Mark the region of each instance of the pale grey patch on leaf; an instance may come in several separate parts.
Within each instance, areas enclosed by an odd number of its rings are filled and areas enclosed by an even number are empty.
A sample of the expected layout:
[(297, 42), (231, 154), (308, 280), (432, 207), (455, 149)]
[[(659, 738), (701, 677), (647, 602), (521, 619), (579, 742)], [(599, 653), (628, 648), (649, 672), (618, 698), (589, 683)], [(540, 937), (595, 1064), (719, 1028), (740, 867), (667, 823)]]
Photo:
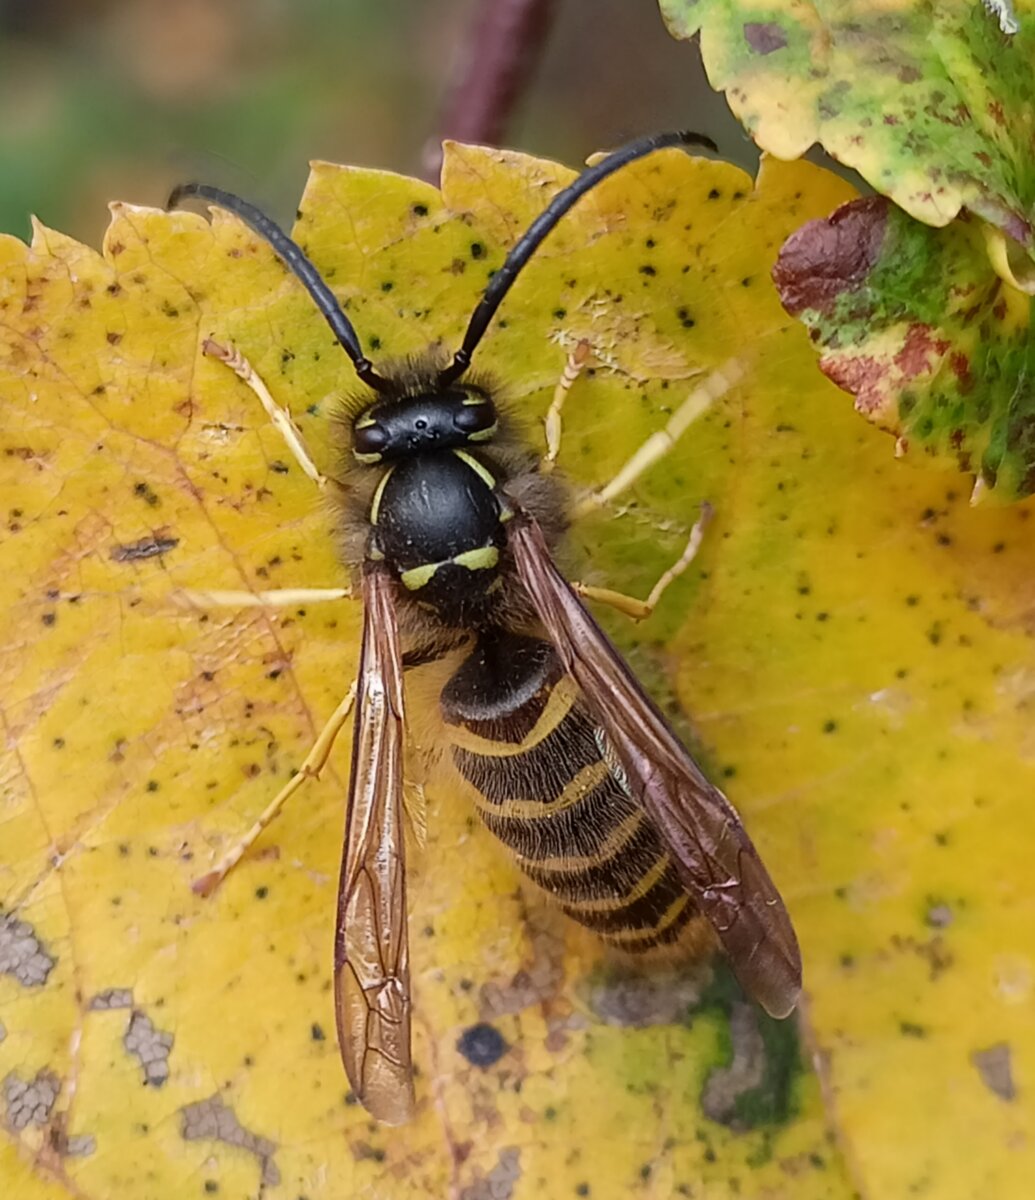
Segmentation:
[(117, 1009), (131, 1008), (133, 1004), (133, 995), (131, 989), (125, 988), (109, 988), (95, 994), (89, 1001), (88, 1008), (93, 1011), (105, 1011)]
[(0, 1044), (4, 1041), (7, 1035), (7, 1031), (5, 1026), (2, 1020), (0, 1020)]
[(96, 1138), (90, 1134), (69, 1136), (64, 1147), (64, 1154), (69, 1157), (87, 1157), (96, 1152)]
[(181, 1135), (187, 1141), (214, 1140), (242, 1149), (256, 1156), (260, 1161), (263, 1186), (276, 1186), (280, 1181), (280, 1171), (273, 1159), (277, 1146), (272, 1140), (249, 1131), (241, 1125), (233, 1110), (223, 1100), (220, 1095), (216, 1094), (206, 1099), (184, 1106), (180, 1111), (182, 1120)]
[(56, 1073), (43, 1069), (31, 1080), (23, 1080), (14, 1072), (8, 1073), (3, 1082), (3, 1090), (6, 1107), (6, 1120), (10, 1128), (16, 1131), (23, 1130), (30, 1125), (43, 1126), (47, 1124), (60, 1091), (60, 1081)]
[(10, 974), (24, 987), (42, 986), (46, 981), (57, 960), (47, 951), (29, 924), (7, 913), (0, 913), (0, 974)]
[(459, 1200), (509, 1200), (522, 1173), (520, 1163), (520, 1149), (516, 1147), (504, 1147), (499, 1152), (497, 1164), (483, 1177), (461, 1191)]
[(157, 1030), (146, 1014), (136, 1009), (132, 1015), (123, 1040), (124, 1048), (139, 1061), (144, 1070), (145, 1084), (160, 1088), (169, 1078), (169, 1054), (174, 1042), (174, 1035), (169, 1032)]
[(671, 971), (656, 970), (641, 975), (632, 970), (609, 973), (591, 983), (587, 992), (587, 1000), (594, 1013), (608, 1024), (639, 1028), (685, 1022), (688, 1012), (700, 1002), (705, 985), (710, 979), (712, 973), (705, 963), (698, 969)]
[(1016, 1088), (1012, 1073), (1011, 1047), (1006, 1043), (999, 1043), (984, 1050), (973, 1052), (970, 1057), (983, 1082), (995, 1095), (1008, 1102), (1016, 1098)]
[(729, 1026), (733, 1055), (728, 1066), (717, 1068), (710, 1073), (702, 1093), (702, 1107), (707, 1116), (720, 1123), (730, 1125), (734, 1122), (739, 1097), (760, 1087), (765, 1079), (766, 1059), (765, 1044), (760, 1030), (758, 1010), (751, 1004), (744, 1002), (733, 1002), (730, 1013)]
[(552, 923), (555, 913), (542, 912), (526, 918), (531, 949), (531, 960), (505, 982), (489, 981), (482, 986), (480, 996), (480, 1015), (487, 1020), (520, 1012), (528, 1008), (538, 1006), (558, 993), (563, 985), (565, 969), (563, 936)]

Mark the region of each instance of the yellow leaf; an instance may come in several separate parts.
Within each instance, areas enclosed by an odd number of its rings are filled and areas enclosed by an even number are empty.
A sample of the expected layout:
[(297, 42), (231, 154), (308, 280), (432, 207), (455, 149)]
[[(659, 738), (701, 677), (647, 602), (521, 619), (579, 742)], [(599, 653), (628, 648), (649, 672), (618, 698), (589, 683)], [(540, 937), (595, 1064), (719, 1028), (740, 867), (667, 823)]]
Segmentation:
[[(320, 316), (267, 249), (232, 220), (116, 206), (103, 257), (43, 229), (29, 248), (1, 241), (3, 323), (0, 593), (8, 646), (0, 671), (4, 853), (0, 857), (0, 1070), (9, 1129), (0, 1151), (25, 1195), (199, 1195), (369, 1196), (693, 1194), (792, 1198), (903, 1195), (921, 1177), (939, 1197), (974, 1195), (979, 1176), (1001, 1197), (1032, 1150), (1018, 1144), (1031, 1098), (1003, 1098), (1003, 1056), (1016, 1081), (1030, 1075), (1031, 903), (1020, 815), (1032, 778), (1022, 708), (1031, 693), (1024, 509), (970, 513), (941, 477), (898, 470), (815, 372), (804, 334), (781, 310), (767, 275), (786, 234), (850, 196), (846, 185), (805, 164), (766, 165), (757, 188), (737, 169), (665, 151), (614, 177), (574, 211), (519, 279), (476, 362), (503, 379), (533, 438), (570, 346), (588, 339), (597, 366), (570, 397), (561, 462), (581, 486), (597, 485), (714, 370), (735, 356), (750, 374), (702, 415), (669, 458), (636, 486), (632, 511), (589, 518), (574, 535), (582, 576), (640, 594), (677, 554), (702, 499), (718, 510), (699, 559), (647, 625), (614, 629), (656, 691), (674, 682), (790, 906), (802, 937), (813, 1044), (821, 1053), (834, 1130), (822, 1108), (819, 1080), (800, 1069), (791, 1027), (766, 1023), (695, 969), (639, 978), (616, 973), (593, 940), (545, 908), (455, 795), (432, 796), (427, 843), (411, 894), (419, 1112), (410, 1127), (378, 1128), (349, 1099), (333, 1039), (329, 954), (349, 740), (209, 901), (189, 886), (246, 827), (296, 766), (353, 677), (359, 623), (352, 603), (204, 612), (176, 602), (183, 590), (341, 586), (327, 513), (249, 391), (200, 349), (207, 335), (242, 348), (328, 469), (327, 416), (355, 380)], [(514, 239), (569, 172), (519, 156), (457, 147), (447, 155), (443, 192), (392, 175), (317, 165), (296, 232), (343, 300), (374, 361), (457, 340), (475, 300)], [(37, 1099), (24, 1125), (11, 1125), (12, 1095)]]

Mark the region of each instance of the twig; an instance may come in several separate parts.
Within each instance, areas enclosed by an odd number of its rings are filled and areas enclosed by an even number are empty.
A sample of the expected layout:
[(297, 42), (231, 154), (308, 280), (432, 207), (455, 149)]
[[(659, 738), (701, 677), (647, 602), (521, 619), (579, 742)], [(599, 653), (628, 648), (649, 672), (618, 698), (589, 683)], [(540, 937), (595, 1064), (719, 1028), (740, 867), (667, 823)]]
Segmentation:
[(422, 156), (425, 178), (437, 183), (442, 161), (441, 141), (445, 138), (496, 146), (502, 140), (510, 117), (536, 66), (558, 5), (558, 0), (479, 0), (479, 6), (469, 28), (443, 109), (437, 132), (426, 145)]

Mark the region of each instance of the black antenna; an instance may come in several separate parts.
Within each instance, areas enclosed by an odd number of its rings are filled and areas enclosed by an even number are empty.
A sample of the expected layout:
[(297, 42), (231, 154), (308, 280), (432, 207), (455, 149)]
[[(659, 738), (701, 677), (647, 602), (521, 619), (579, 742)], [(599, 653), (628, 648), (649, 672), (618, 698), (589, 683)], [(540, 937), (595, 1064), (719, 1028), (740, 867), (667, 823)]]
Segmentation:
[(233, 194), (211, 186), (190, 183), (175, 187), (169, 198), (167, 207), (176, 208), (184, 198), (195, 197), (208, 200), (236, 214), (256, 233), (266, 240), (285, 264), (302, 282), (351, 360), (360, 379), (378, 392), (386, 391), (391, 385), (376, 373), (371, 362), (364, 354), (356, 332), (330, 288), (301, 248), (271, 219), (253, 205)]
[(580, 198), (605, 178), (629, 163), (661, 148), (694, 145), (717, 151), (717, 146), (706, 136), (684, 131), (677, 131), (646, 136), (628, 143), (583, 172), (573, 183), (558, 193), (513, 247), (502, 266), (493, 276), (472, 315), (460, 348), (456, 353), (451, 364), (440, 373), (439, 382), (443, 387), (457, 380), (469, 367), (472, 356), (494, 315), (519, 273), (544, 240), (563, 217)]

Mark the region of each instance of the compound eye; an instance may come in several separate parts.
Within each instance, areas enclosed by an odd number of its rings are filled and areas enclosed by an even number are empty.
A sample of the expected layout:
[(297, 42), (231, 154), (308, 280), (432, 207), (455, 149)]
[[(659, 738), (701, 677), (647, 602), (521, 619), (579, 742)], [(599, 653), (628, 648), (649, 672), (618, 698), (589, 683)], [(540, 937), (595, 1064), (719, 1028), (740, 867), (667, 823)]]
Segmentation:
[(384, 451), (389, 441), (389, 435), (383, 426), (376, 422), (372, 421), (368, 424), (363, 424), (363, 419), (353, 428), (353, 448), (355, 453), (364, 455), (371, 454), (379, 454)]
[(471, 396), (466, 399), (463, 405), (454, 412), (454, 424), (458, 431), (469, 435), (489, 430), (496, 424), (497, 418), (495, 408), (491, 401), (483, 397)]

